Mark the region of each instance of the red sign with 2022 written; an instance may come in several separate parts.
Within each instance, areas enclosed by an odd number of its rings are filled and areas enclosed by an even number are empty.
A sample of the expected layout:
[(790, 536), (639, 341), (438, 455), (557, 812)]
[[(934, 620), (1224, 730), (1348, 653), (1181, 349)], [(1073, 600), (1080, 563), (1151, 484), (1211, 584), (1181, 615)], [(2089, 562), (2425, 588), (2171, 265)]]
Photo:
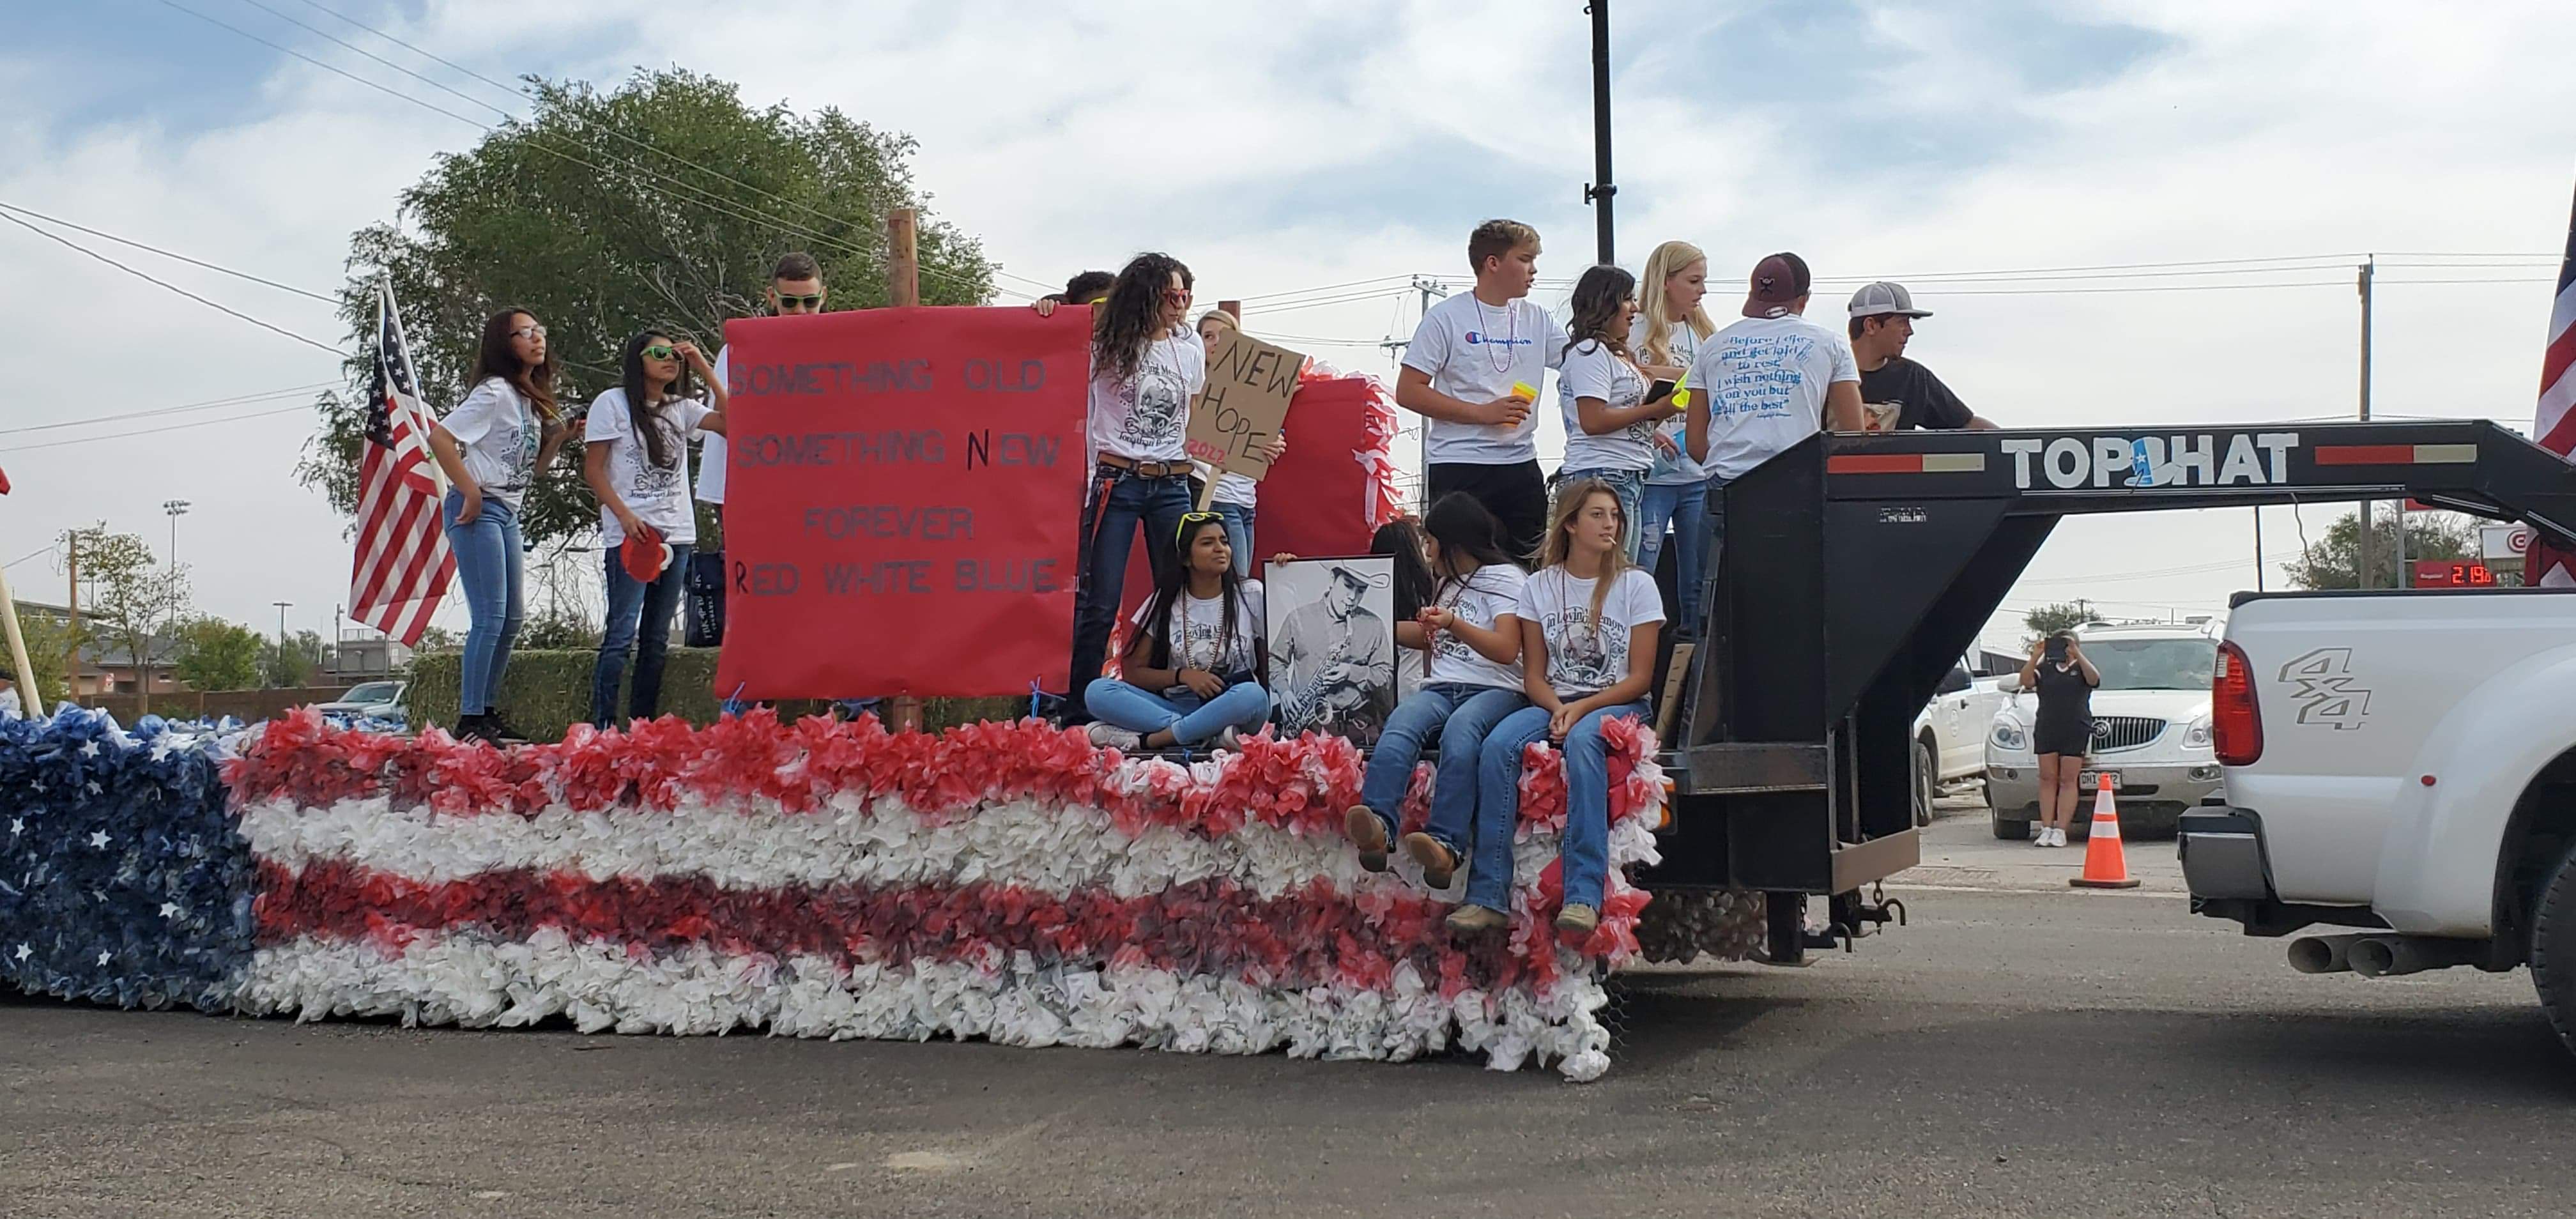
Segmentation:
[(1044, 319), (1025, 309), (918, 307), (737, 320), (726, 324), (729, 407), (724, 545), (726, 620), (715, 693), (748, 699), (914, 696), (981, 697), (1063, 689), (1069, 664), (1087, 401), (1089, 309), (1063, 309)]

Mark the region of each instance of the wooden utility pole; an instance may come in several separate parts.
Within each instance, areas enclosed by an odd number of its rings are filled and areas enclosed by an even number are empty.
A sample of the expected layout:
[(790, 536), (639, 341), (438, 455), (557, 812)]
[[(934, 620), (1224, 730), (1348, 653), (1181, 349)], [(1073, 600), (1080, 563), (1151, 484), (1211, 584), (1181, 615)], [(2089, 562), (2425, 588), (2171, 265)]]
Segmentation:
[[(912, 307), (920, 305), (917, 235), (917, 212), (911, 208), (895, 208), (887, 216), (888, 256), (887, 260), (888, 302), (891, 307)], [(890, 726), (894, 731), (917, 730), (923, 726), (923, 704), (918, 697), (898, 696), (889, 700)]]

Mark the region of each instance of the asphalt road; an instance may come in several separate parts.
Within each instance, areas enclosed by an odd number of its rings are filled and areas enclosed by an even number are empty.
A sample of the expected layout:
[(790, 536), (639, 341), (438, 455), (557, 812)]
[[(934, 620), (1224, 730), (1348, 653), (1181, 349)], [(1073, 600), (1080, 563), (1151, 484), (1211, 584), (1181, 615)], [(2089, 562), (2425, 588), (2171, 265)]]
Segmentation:
[(1461, 1058), (1394, 1066), (977, 1045), (594, 1037), (565, 1032), (476, 1033), (227, 1020), (0, 999), (0, 1216), (1370, 1215), (2475, 1215), (2576, 1213), (2576, 1176), (2564, 1164), (2576, 1069), (2540, 1018), (2525, 975), (2296, 976), (2280, 946), (2187, 914), (2167, 843), (2132, 843), (2139, 891), (2078, 894), (2062, 883), (2081, 853), (1993, 842), (1976, 814), (1938, 822), (1917, 884), (1900, 890), (1913, 924), (1796, 971), (1744, 965), (1630, 975), (1618, 988), (1616, 1061), (1602, 1082), (1577, 1086), (1545, 1073), (1492, 1074)]

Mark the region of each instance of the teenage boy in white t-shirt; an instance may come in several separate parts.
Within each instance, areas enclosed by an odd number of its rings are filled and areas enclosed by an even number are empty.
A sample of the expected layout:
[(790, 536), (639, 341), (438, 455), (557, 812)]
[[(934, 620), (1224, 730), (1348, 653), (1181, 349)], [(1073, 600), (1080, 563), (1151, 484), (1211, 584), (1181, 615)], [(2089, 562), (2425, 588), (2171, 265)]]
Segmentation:
[[(1537, 421), (1531, 409), (1545, 370), (1562, 365), (1568, 334), (1544, 308), (1527, 299), (1540, 251), (1539, 235), (1530, 226), (1509, 220), (1488, 220), (1472, 232), (1467, 251), (1477, 281), (1472, 293), (1449, 296), (1428, 309), (1406, 350), (1396, 389), (1397, 404), (1426, 418), (1427, 503), (1455, 490), (1477, 499), (1502, 522), (1510, 553), (1524, 558), (1534, 553), (1546, 528), (1548, 498), (1536, 450)], [(1517, 396), (1514, 386), (1526, 386), (1530, 397)]]
[(1858, 370), (1849, 342), (1842, 333), (1803, 319), (1811, 287), (1810, 269), (1798, 255), (1783, 252), (1764, 257), (1753, 270), (1742, 318), (1698, 344), (1686, 383), (1692, 395), (1686, 417), (1686, 448), (1708, 475), (1707, 513), (1712, 557), (1722, 543), (1725, 527), (1724, 485), (1827, 425), (1832, 431), (1864, 430)]
[[(778, 316), (795, 316), (822, 312), (827, 291), (817, 261), (808, 253), (792, 252), (782, 256), (776, 264), (765, 296), (770, 312)], [(720, 506), (725, 502), (727, 443), (722, 435), (708, 433), (703, 440), (699, 470), (695, 482), (695, 496), (698, 501)], [(714, 382), (727, 384), (729, 347), (720, 347), (714, 362)]]

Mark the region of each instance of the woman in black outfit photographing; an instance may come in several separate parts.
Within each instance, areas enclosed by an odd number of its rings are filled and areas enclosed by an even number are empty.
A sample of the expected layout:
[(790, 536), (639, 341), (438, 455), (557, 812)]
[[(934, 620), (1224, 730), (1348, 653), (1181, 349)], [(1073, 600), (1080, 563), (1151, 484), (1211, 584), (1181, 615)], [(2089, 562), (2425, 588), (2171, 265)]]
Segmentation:
[(2068, 846), (2067, 831), (2080, 801), (2079, 778), (2093, 732), (2088, 696), (2101, 682), (2100, 674), (2083, 655), (2078, 640), (2072, 631), (2059, 631), (2032, 645), (2030, 657), (2020, 674), (2020, 689), (2036, 691), (2038, 705), (2033, 728), (2033, 747), (2037, 757), (2041, 828), (2034, 838), (2035, 847)]

